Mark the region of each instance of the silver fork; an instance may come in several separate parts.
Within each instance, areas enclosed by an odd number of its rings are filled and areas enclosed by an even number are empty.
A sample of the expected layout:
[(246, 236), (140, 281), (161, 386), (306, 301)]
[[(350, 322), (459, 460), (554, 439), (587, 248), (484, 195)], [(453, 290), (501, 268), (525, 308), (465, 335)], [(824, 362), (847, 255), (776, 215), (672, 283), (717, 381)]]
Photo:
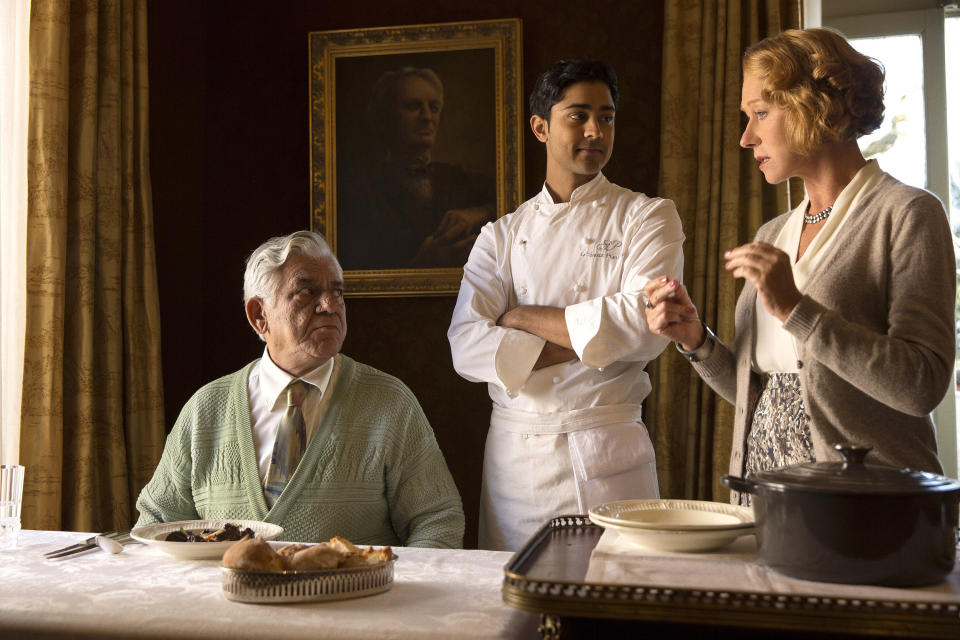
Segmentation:
[(129, 531), (113, 531), (94, 535), (82, 542), (59, 549), (45, 553), (44, 557), (48, 559), (56, 559), (65, 557), (84, 552), (97, 547), (96, 537), (101, 536), (110, 538), (121, 544), (128, 542), (131, 540)]

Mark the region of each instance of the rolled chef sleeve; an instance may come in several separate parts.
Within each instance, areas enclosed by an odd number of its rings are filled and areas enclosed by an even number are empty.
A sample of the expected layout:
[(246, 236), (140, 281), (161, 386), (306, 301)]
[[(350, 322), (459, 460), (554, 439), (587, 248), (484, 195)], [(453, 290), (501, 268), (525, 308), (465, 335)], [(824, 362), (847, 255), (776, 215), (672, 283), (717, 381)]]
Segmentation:
[(508, 393), (515, 394), (529, 377), (546, 341), (527, 332), (497, 326), (497, 320), (503, 313), (517, 304), (513, 294), (513, 284), (509, 266), (509, 240), (504, 230), (506, 225), (497, 226), (489, 222), (482, 230), (469, 256), (448, 333), (454, 368), (465, 379), (475, 382), (486, 382), (498, 385)]
[(649, 210), (640, 213), (636, 223), (625, 234), (624, 268), (620, 291), (611, 295), (594, 298), (565, 308), (565, 319), (573, 348), (584, 364), (591, 367), (604, 367), (616, 361), (649, 361), (655, 359), (670, 341), (651, 332), (647, 325), (641, 294), (643, 288), (650, 279), (665, 275), (671, 278), (683, 279), (683, 259), (682, 246), (684, 238), (679, 217), (672, 200), (656, 199), (648, 206)]

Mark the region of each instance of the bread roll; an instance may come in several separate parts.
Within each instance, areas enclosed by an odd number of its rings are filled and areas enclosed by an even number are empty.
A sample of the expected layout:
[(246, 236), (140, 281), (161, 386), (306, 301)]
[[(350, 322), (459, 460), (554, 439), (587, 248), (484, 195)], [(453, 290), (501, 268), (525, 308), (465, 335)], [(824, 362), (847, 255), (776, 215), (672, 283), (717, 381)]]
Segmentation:
[(292, 544), (284, 547), (279, 550), (278, 553), (283, 563), (285, 569), (293, 569), (292, 560), (295, 553), (308, 548), (308, 545), (302, 544)]
[(339, 565), (340, 568), (348, 568), (367, 565), (367, 562), (363, 555), (354, 553), (344, 554)]
[(369, 565), (377, 564), (389, 561), (393, 559), (392, 549), (389, 545), (378, 550), (376, 550), (371, 547), (367, 547), (362, 553), (365, 563)]
[(339, 536), (335, 536), (329, 540), (329, 545), (345, 555), (350, 554), (361, 554), (361, 550), (349, 541)]
[(295, 570), (317, 570), (337, 568), (343, 558), (343, 554), (326, 543), (320, 543), (295, 552), (291, 560), (291, 568)]
[(266, 572), (283, 570), (283, 564), (280, 557), (265, 540), (258, 538), (247, 538), (238, 542), (227, 549), (223, 556), (222, 565), (227, 568), (245, 571), (251, 571)]

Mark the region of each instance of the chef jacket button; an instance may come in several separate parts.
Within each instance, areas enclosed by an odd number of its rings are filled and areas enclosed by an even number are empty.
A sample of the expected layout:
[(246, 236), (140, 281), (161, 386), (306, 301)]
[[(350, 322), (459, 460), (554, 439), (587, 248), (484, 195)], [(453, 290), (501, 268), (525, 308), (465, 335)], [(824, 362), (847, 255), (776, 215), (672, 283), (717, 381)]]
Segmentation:
[(552, 382), (555, 384), (559, 384), (562, 380), (559, 376), (555, 376), (554, 378), (553, 376)]
[(539, 210), (540, 208), (539, 204), (534, 204), (534, 208), (535, 210)]
[(526, 287), (520, 287), (519, 290), (519, 294), (523, 296), (524, 295), (526, 295), (527, 291)]
[(589, 245), (593, 243), (593, 238), (589, 237), (585, 237), (583, 240), (583, 242), (585, 245)]
[(798, 369), (802, 369), (804, 365), (803, 364), (802, 360), (798, 360), (797, 363), (797, 367)]

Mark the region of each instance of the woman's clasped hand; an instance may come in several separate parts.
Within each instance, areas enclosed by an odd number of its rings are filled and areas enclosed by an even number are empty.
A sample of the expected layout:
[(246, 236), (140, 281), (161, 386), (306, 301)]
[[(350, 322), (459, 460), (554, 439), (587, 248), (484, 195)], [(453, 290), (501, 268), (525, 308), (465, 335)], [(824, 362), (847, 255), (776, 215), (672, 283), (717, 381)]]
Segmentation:
[(646, 318), (648, 326), (653, 333), (666, 337), (680, 344), (685, 350), (692, 351), (703, 342), (704, 330), (696, 309), (691, 300), (685, 286), (678, 280), (662, 276), (649, 281), (644, 288)]
[[(755, 286), (760, 300), (767, 312), (781, 321), (785, 321), (802, 296), (795, 284), (789, 256), (783, 251), (766, 242), (752, 242), (724, 252), (725, 267), (734, 277), (747, 279)], [(649, 281), (644, 289), (647, 322), (651, 331), (675, 341), (686, 351), (692, 351), (703, 342), (705, 333), (696, 308), (693, 304), (686, 288), (680, 281), (662, 276)]]

